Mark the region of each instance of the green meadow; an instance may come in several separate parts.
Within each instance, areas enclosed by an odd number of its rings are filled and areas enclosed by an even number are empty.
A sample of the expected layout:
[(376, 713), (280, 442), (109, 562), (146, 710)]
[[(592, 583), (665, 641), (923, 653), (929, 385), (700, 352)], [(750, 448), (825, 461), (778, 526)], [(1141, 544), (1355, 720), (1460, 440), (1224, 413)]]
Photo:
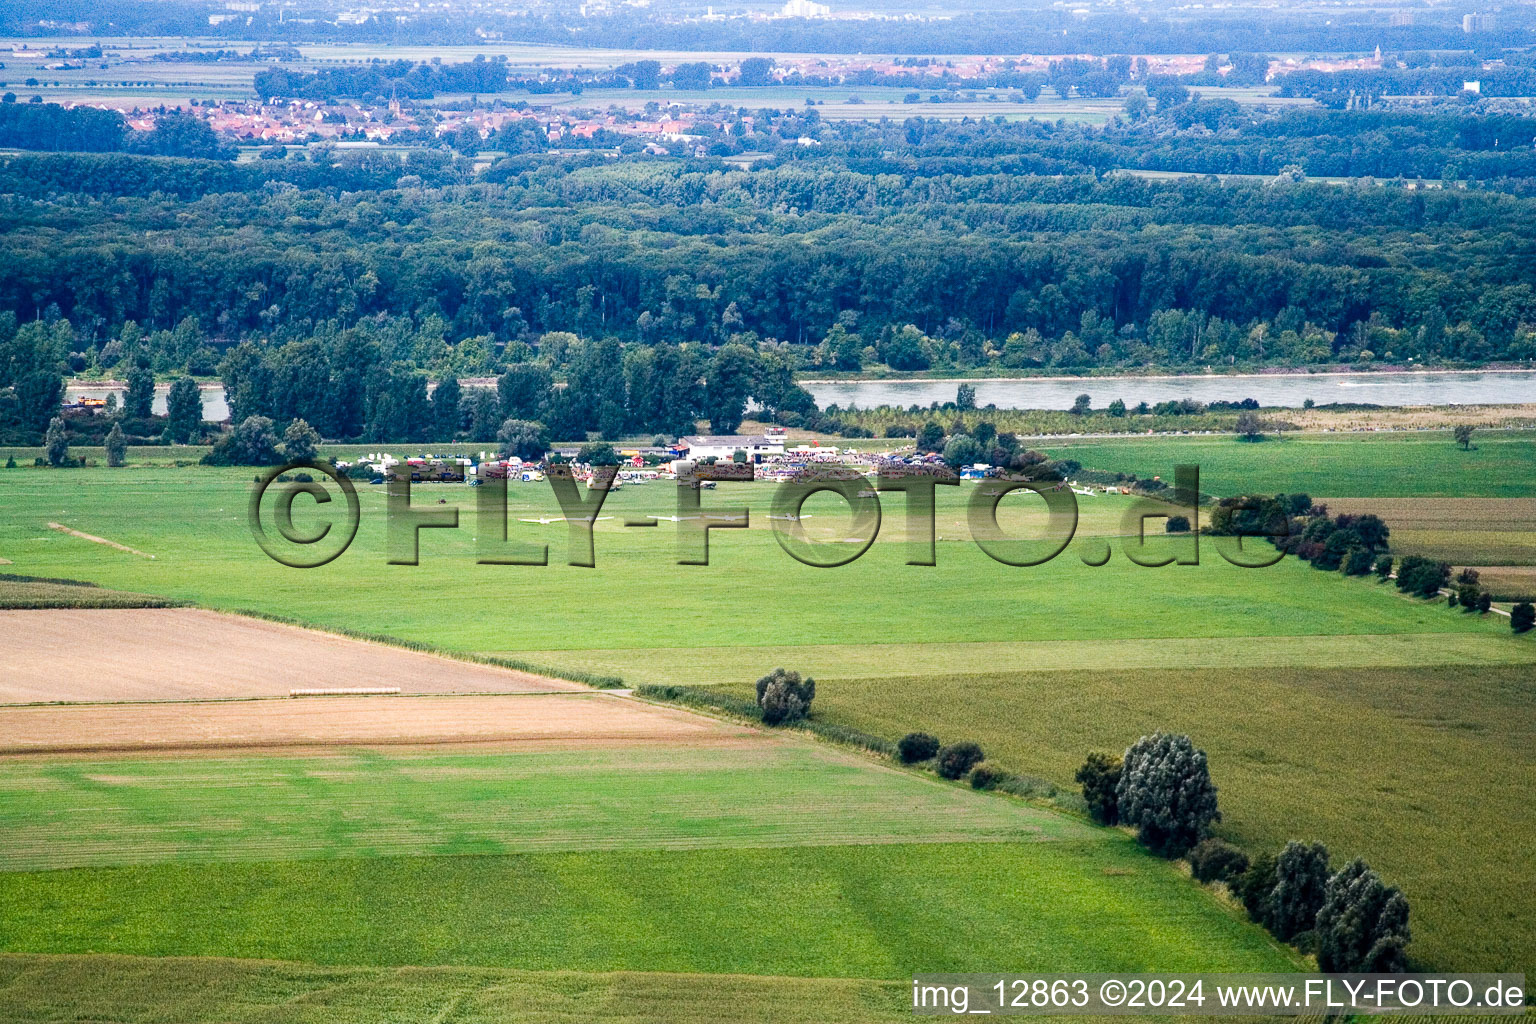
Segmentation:
[[(457, 484), (417, 485), (412, 502), (428, 510), (459, 507), (458, 528), (420, 530), (418, 565), (388, 565), (383, 487), (359, 485), (361, 523), (355, 542), (339, 559), (317, 569), (295, 570), (264, 556), (245, 523), (250, 471), (189, 467), (180, 469), (0, 470), (0, 553), (24, 573), (86, 580), (118, 589), (156, 594), (228, 610), (250, 610), (470, 652), (583, 652), (661, 648), (790, 648), (841, 645), (1101, 642), (1260, 637), (1299, 638), (1447, 634), (1487, 640), (1491, 658), (1503, 658), (1502, 635), (1487, 622), (1452, 615), (1286, 561), (1262, 570), (1233, 567), (1204, 540), (1199, 564), (1148, 568), (1129, 562), (1121, 532), (1132, 497), (1082, 497), (1077, 535), (1063, 553), (1043, 565), (1020, 567), (995, 562), (972, 541), (965, 504), (979, 486), (970, 483), (940, 492), (935, 566), (908, 565), (901, 496), (888, 501), (878, 540), (861, 559), (834, 569), (803, 566), (780, 548), (768, 517), (774, 484), (723, 484), (703, 497), (705, 510), (751, 509), (751, 529), (711, 529), (708, 565), (680, 565), (679, 525), (664, 521), (651, 528), (624, 527), (625, 519), (677, 515), (675, 487), (662, 483), (626, 488), (608, 498), (595, 529), (595, 568), (567, 565), (570, 525), (536, 520), (560, 515), (548, 484), (516, 484), (509, 490), (509, 536), (548, 548), (548, 566), (477, 564), (475, 490)], [(836, 499), (820, 495), (806, 504), (807, 530), (821, 533), (825, 550), (842, 554), (851, 528)], [(1038, 497), (1008, 497), (1000, 519), (1023, 536), (1043, 528)], [(1149, 520), (1147, 554), (1172, 556), (1177, 544), (1158, 534), (1162, 520)], [(295, 522), (304, 530), (341, 502), (318, 509), (295, 503)], [(127, 553), (50, 528), (50, 522), (142, 552)], [(995, 668), (992, 649), (951, 670)], [(643, 657), (620, 676), (652, 682)], [(1084, 564), (1107, 549), (1112, 557), (1100, 568)]]
[[(234, 611), (245, 610), (440, 647), (643, 681), (717, 685), (739, 693), (776, 664), (817, 676), (816, 715), (892, 739), (914, 728), (981, 742), (994, 763), (1066, 785), (1088, 749), (1120, 749), (1155, 728), (1186, 730), (1210, 753), (1228, 836), (1257, 852), (1295, 838), (1327, 841), (1338, 862), (1360, 854), (1408, 893), (1415, 914), (1412, 953), (1426, 967), (1491, 970), (1536, 968), (1519, 821), (1536, 774), (1529, 728), (1536, 639), (1512, 636), (1503, 617), (1467, 615), (1289, 560), (1261, 570), (1232, 567), (1204, 540), (1199, 564), (1144, 568), (1127, 560), (1127, 497), (1081, 496), (1077, 536), (1054, 561), (1025, 569), (994, 562), (970, 539), (966, 504), (978, 485), (939, 490), (937, 566), (908, 566), (901, 498), (886, 500), (879, 539), (858, 561), (832, 570), (803, 566), (779, 549), (769, 519), (772, 486), (723, 484), (703, 495), (705, 509), (751, 508), (751, 528), (711, 530), (709, 566), (679, 565), (678, 526), (624, 527), (624, 520), (678, 513), (672, 485), (630, 486), (610, 496), (595, 529), (596, 568), (566, 565), (568, 531), (546, 484), (512, 484), (509, 536), (549, 546), (549, 566), (477, 565), (475, 491), (457, 484), (415, 487), (420, 508), (460, 507), (459, 528), (421, 530), (419, 566), (387, 565), (383, 488), (358, 484), (362, 523), (352, 548), (322, 569), (289, 570), (260, 554), (244, 521), (252, 471), (143, 465), (120, 470), (0, 470), (0, 553), (14, 573), (67, 578)], [(304, 866), (264, 853), (258, 866), (208, 862), (239, 846), (263, 804), (200, 837), (196, 819), (157, 834), (173, 862), (7, 876), (4, 907), (21, 911), (5, 950), (290, 958), (325, 964), (404, 964), (428, 942), (383, 908), (365, 924), (378, 943), (343, 936), (336, 959), (306, 926), (277, 936), (275, 925), (240, 929), (193, 904), (175, 930), (138, 911), (125, 893), (205, 892), (266, 922), (288, 905), (340, 928), (329, 908), (360, 900), (359, 850), (378, 856), (394, 893), (418, 854), (480, 853), (429, 858), (437, 884), (540, 889), (534, 880), (589, 873), (596, 892), (622, 909), (640, 897), (611, 881), (621, 865), (657, 888), (661, 916), (617, 916), (637, 938), (623, 951), (584, 930), (596, 903), (529, 902), (516, 955), (502, 938), (449, 937), (440, 965), (789, 973), (784, 946), (857, 935), (824, 952), (847, 978), (897, 978), (907, 963), (839, 917), (798, 933), (776, 924), (748, 942), (752, 955), (701, 941), (666, 955), (646, 944), (657, 931), (694, 936), (726, 925), (669, 897), (669, 870), (710, 886), (712, 912), (763, 917), (756, 891), (785, 858), (798, 858), (817, 892), (897, 916), (876, 926), (913, 939), (917, 962), (940, 963), (932, 906), (998, 897), (990, 877), (1030, 878), (1060, 855), (1094, 879), (1151, 878), (1152, 861), (1122, 876), (1103, 846), (1069, 840), (996, 842), (996, 822), (951, 836), (914, 836), (874, 794), (847, 815), (860, 846), (805, 840), (779, 812), (814, 798), (835, 765), (770, 774), (785, 790), (781, 809), (746, 774), (683, 790), (708, 815), (739, 801), (760, 820), (695, 823), (720, 838), (703, 844), (685, 828), (669, 841), (634, 825), (635, 848), (580, 830), (517, 840), (477, 801), (470, 771), (418, 805), (456, 826), (445, 844), (411, 838), (419, 823), (384, 796), (328, 830), (296, 809), (341, 806), (356, 797), (341, 781), (273, 781), (269, 816), (320, 859)], [(1353, 496), (1529, 496), (1536, 476), (1531, 433), (1479, 434), (1474, 451), (1457, 450), (1447, 434), (1304, 435), (1255, 445), (1215, 437), (1053, 440), (1049, 452), (1098, 468), (1169, 477), (1176, 462), (1199, 463), (1206, 492), (1291, 491)], [(1010, 904), (1016, 917), (1052, 922), (1071, 958), (1135, 945), (1077, 899), (1094, 887), (1041, 890), (1080, 915), (1071, 926), (1044, 906)], [(830, 497), (808, 503), (807, 530), (836, 551), (851, 527)], [(143, 816), (154, 803), (156, 768), (116, 791), (102, 813)], [(1030, 498), (1008, 497), (1000, 519), (1007, 530), (1037, 535), (1045, 520)], [(973, 966), (1044, 962), (1026, 938), (1008, 938)], [(610, 791), (605, 767), (573, 768), (572, 800)], [(888, 903), (885, 877), (926, 888), (926, 903)], [(51, 522), (153, 555), (144, 558), (49, 528)], [(575, 957), (557, 964), (544, 936), (564, 929)], [(191, 789), (215, 821), (226, 796)], [(939, 889), (912, 874), (946, 864)], [(1173, 550), (1152, 519), (1149, 550)], [(301, 529), (318, 515), (300, 502), (295, 515)], [(982, 935), (999, 923), (977, 907)], [(419, 927), (443, 927), (431, 907)], [(466, 908), (474, 927), (499, 928)]]
[(1181, 462), (1200, 466), (1202, 491), (1222, 496), (1249, 493), (1297, 492), (1345, 497), (1530, 497), (1536, 494), (1536, 431), (1477, 431), (1472, 449), (1464, 451), (1455, 444), (1449, 431), (1417, 431), (1397, 433), (1313, 433), (1276, 435), (1260, 443), (1238, 443), (1230, 436), (1095, 438), (1051, 440), (1040, 443), (1054, 458), (1074, 458), (1087, 467), (1171, 479), (1172, 465)]
[[(540, 1019), (876, 1021), (902, 1014), (907, 979), (917, 970), (982, 971), (1004, 962), (1046, 970), (1296, 970), (1304, 961), (1123, 833), (788, 736), (764, 735), (718, 747), (389, 755), (357, 750), (324, 757), (11, 760), (0, 765), (5, 837), (0, 887), (0, 995), (12, 1009), (6, 1019), (183, 1020), (427, 1019)], [(144, 1005), (143, 984), (165, 1001)]]
[(632, 971), (898, 979), (919, 971), (982, 971), (1020, 963), (1042, 970), (1290, 970), (1302, 961), (1123, 836), (1108, 833), (1085, 842), (882, 845), (347, 859), (294, 863), (171, 864), (0, 874), (0, 948), (17, 953), (98, 953), (284, 960), (327, 965), (515, 967), (534, 970)]
[(1187, 732), (1207, 750), (1224, 814), (1218, 833), (1252, 850), (1276, 850), (1292, 838), (1323, 840), (1339, 862), (1359, 854), (1404, 890), (1412, 900), (1415, 957), (1427, 964), (1529, 966), (1536, 963), (1536, 939), (1529, 928), (1536, 906), (1530, 879), (1528, 830), (1508, 825), (1525, 819), (1536, 775), (1536, 692), (1531, 665), (1473, 666), (1436, 661), (1412, 667), (1342, 669), (1330, 666), (1232, 669), (1158, 668), (1127, 673), (1104, 669), (935, 675), (918, 682), (884, 677), (818, 678), (818, 715), (889, 738), (921, 727), (948, 741), (974, 739), (996, 763), (1069, 786), (1086, 749), (1120, 750), (1139, 736), (1160, 729)]
[(766, 738), (691, 746), (653, 745), (462, 754), (393, 755), (361, 750), (325, 757), (255, 757), (0, 761), (0, 860), (10, 871), (182, 861), (201, 863), (601, 850), (718, 848), (888, 843), (1088, 841), (1100, 830), (1014, 800), (985, 798), (930, 776), (895, 770), (828, 746)]

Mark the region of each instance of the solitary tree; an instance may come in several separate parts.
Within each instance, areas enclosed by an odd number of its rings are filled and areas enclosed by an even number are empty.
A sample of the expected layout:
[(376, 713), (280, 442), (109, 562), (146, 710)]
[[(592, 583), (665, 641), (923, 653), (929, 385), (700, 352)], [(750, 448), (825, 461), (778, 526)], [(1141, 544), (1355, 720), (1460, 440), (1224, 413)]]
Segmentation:
[(67, 464), (69, 458), (69, 448), (67, 432), (65, 421), (60, 417), (55, 416), (51, 419), (45, 434), (45, 448), (47, 459), (51, 465), (56, 467)]
[(1329, 973), (1396, 973), (1406, 970), (1406, 947), (1411, 938), (1408, 903), (1399, 889), (1383, 884), (1378, 875), (1357, 858), (1328, 880), (1323, 901), (1316, 915), (1317, 953), (1319, 968)]
[(1275, 862), (1276, 883), (1272, 893), (1267, 925), (1274, 934), (1283, 941), (1290, 941), (1301, 933), (1312, 929), (1319, 909), (1322, 905), (1329, 876), (1328, 851), (1322, 843), (1305, 844), (1291, 840), (1281, 852)]
[(919, 452), (939, 451), (943, 448), (945, 435), (942, 427), (934, 421), (928, 421), (920, 430), (916, 439), (916, 447)]
[(577, 461), (593, 466), (618, 466), (620, 461), (619, 457), (612, 444), (605, 442), (590, 442), (581, 446), (578, 452)]
[(1069, 411), (1072, 415), (1087, 415), (1091, 410), (1091, 397), (1087, 394), (1079, 394), (1074, 400), (1073, 404)]
[(452, 441), (460, 431), (463, 417), (461, 388), (457, 377), (449, 375), (438, 383), (431, 396), (431, 405), (434, 439), (441, 441)]
[(503, 422), (496, 437), (502, 457), (516, 457), (525, 461), (537, 461), (543, 457), (550, 441), (542, 422), (514, 419), (509, 418)]
[(962, 383), (957, 387), (956, 404), (957, 409), (961, 411), (971, 411), (977, 409), (976, 398), (976, 389), (972, 384)]
[(1255, 412), (1246, 410), (1239, 413), (1236, 422), (1236, 430), (1242, 440), (1251, 442), (1264, 440), (1265, 436), (1263, 432), (1264, 424), (1262, 420)]
[(1120, 821), (1138, 828), (1141, 841), (1151, 850), (1169, 858), (1181, 856), (1208, 834), (1211, 824), (1220, 819), (1216, 786), (1211, 782), (1205, 752), (1196, 749), (1187, 735), (1158, 733), (1143, 737), (1126, 752), (1116, 795)]
[(315, 458), (322, 437), (303, 419), (296, 419), (289, 424), (284, 433), (283, 454), (288, 461), (309, 461)]
[(124, 406), (127, 416), (135, 418), (146, 418), (151, 415), (154, 395), (154, 377), (150, 370), (137, 364), (127, 375), (127, 387)]
[(1383, 555), (1376, 559), (1374, 567), (1374, 571), (1377, 576), (1382, 579), (1386, 579), (1391, 575), (1393, 568), (1393, 558), (1389, 555)]
[(815, 681), (808, 677), (802, 680), (800, 673), (776, 667), (772, 672), (758, 680), (756, 685), (757, 699), (765, 724), (775, 725), (800, 719), (808, 713), (815, 694)]
[(195, 382), (189, 377), (181, 377), (172, 384), (167, 399), (167, 421), (165, 432), (168, 439), (178, 443), (187, 443), (200, 432), (202, 421), (202, 404), (199, 390)]
[(1469, 450), (1474, 431), (1474, 427), (1469, 424), (1461, 424), (1454, 427), (1453, 431), (1453, 435), (1456, 442), (1463, 450)]
[(1536, 625), (1536, 607), (1530, 602), (1522, 602), (1515, 605), (1511, 611), (1510, 622), (1512, 630), (1516, 634), (1528, 632)]
[(126, 443), (124, 434), (119, 423), (114, 423), (105, 439), (105, 448), (108, 467), (120, 467), (124, 465), (126, 460)]
[(1082, 794), (1093, 818), (1103, 824), (1114, 825), (1119, 821), (1117, 798), (1117, 788), (1122, 774), (1123, 762), (1121, 756), (1109, 752), (1095, 751), (1089, 753), (1084, 763), (1076, 772), (1075, 779), (1082, 787)]

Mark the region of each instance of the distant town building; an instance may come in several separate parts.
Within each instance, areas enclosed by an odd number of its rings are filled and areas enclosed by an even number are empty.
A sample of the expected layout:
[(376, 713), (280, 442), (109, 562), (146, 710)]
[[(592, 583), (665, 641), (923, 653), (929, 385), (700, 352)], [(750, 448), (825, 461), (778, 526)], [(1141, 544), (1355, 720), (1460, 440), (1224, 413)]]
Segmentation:
[(1496, 17), (1492, 14), (1478, 12), (1464, 15), (1462, 21), (1462, 26), (1464, 33), (1491, 32), (1496, 29)]
[(1480, 85), (1480, 80), (1463, 81), (1463, 91), (1469, 93), (1480, 94), (1481, 90)]
[(782, 17), (803, 18), (825, 18), (830, 16), (831, 11), (829, 6), (816, 3), (811, 0), (788, 0), (781, 9), (780, 13)]

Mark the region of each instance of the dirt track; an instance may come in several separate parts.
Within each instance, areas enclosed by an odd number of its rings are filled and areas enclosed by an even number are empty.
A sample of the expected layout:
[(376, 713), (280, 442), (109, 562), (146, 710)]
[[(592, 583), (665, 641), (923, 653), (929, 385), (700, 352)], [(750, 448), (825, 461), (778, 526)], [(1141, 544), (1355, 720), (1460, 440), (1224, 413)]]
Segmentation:
[(578, 684), (490, 666), (459, 661), (258, 620), (195, 609), (0, 610), (0, 704), (54, 701), (202, 700), (239, 697), (286, 696), (293, 687), (399, 687), (403, 693), (460, 693), (583, 690)]
[(751, 735), (747, 729), (610, 695), (592, 692), (580, 694), (444, 697), (333, 697), (203, 703), (0, 707), (0, 754), (143, 752), (161, 750), (230, 750), (271, 748), (319, 748), (346, 745), (500, 743), (620, 744), (664, 741), (685, 744), (726, 742)]

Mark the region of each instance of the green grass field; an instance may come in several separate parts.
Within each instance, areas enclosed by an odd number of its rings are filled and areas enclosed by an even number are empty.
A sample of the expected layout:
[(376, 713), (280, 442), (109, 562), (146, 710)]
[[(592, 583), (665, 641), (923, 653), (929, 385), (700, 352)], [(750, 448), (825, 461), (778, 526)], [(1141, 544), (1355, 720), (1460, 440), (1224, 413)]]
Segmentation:
[[(159, 468), (0, 471), (0, 553), (21, 573), (72, 578), (234, 610), (249, 609), (473, 653), (515, 656), (565, 669), (596, 668), (634, 682), (684, 682), (742, 688), (777, 663), (818, 675), (817, 714), (892, 738), (914, 728), (981, 741), (999, 764), (1065, 784), (1088, 748), (1120, 748), (1153, 728), (1187, 729), (1210, 753), (1224, 808), (1223, 832), (1257, 850), (1293, 838), (1322, 838), (1340, 859), (1363, 854), (1414, 902), (1415, 956), (1434, 968), (1536, 968), (1518, 822), (1536, 773), (1528, 727), (1536, 641), (1511, 636), (1505, 619), (1465, 615), (1288, 560), (1265, 570), (1234, 569), (1205, 544), (1201, 565), (1146, 569), (1127, 562), (1120, 538), (1129, 498), (1084, 497), (1078, 538), (1049, 565), (1018, 569), (993, 562), (968, 539), (964, 503), (974, 485), (941, 492), (937, 567), (905, 566), (900, 499), (887, 502), (881, 538), (861, 560), (836, 570), (803, 567), (781, 551), (767, 526), (770, 486), (724, 484), (704, 497), (706, 507), (752, 506), (753, 528), (712, 532), (710, 566), (679, 566), (675, 526), (625, 528), (624, 518), (676, 512), (670, 484), (630, 487), (611, 496), (597, 527), (595, 570), (565, 565), (567, 525), (521, 521), (557, 513), (547, 485), (513, 485), (512, 537), (550, 543), (549, 567), (476, 565), (473, 490), (451, 484), (418, 487), (418, 506), (460, 505), (458, 530), (422, 530), (420, 566), (386, 566), (382, 488), (360, 485), (363, 521), (354, 547), (321, 570), (287, 570), (259, 553), (244, 523), (250, 470)], [(1474, 452), (1460, 452), (1445, 435), (1309, 435), (1256, 445), (1203, 437), (1052, 442), (1049, 450), (1092, 466), (1169, 477), (1176, 462), (1199, 462), (1206, 491), (1306, 490), (1317, 495), (1528, 496), (1536, 471), (1529, 434), (1480, 435)], [(70, 936), (32, 913), (3, 949), (170, 955), (218, 949), (220, 956), (313, 958), (324, 953), (302, 931), (283, 938), (198, 917), (171, 934), (137, 911), (122, 885), (150, 894), (193, 885), (233, 901), (223, 870), (246, 871), (275, 906), (316, 907), (358, 899), (355, 859), (326, 861), (319, 875), (267, 857), (265, 865), (149, 864), (102, 871), (15, 875), (11, 904), (63, 908), (53, 919), (85, 922)], [(589, 870), (603, 887), (618, 868), (675, 857), (700, 879), (719, 881), (731, 913), (762, 914), (752, 887), (779, 854), (737, 842), (718, 850), (529, 852), (484, 826), (465, 834), (489, 857), (425, 860), (521, 886), (533, 865), (548, 878)], [(1065, 855), (1074, 843), (919, 843), (870, 812), (889, 840), (873, 846), (817, 846), (803, 858), (816, 880), (864, 906), (874, 879), (953, 852), (955, 872), (974, 871), (973, 899), (987, 898), (993, 873), (1035, 871), (1007, 859)], [(570, 970), (781, 971), (773, 956), (747, 965), (711, 948), (640, 960), (583, 936)], [(549, 956), (541, 928), (572, 929), (591, 908), (555, 903), (529, 912), (530, 956)], [(851, 942), (835, 954), (850, 977), (884, 977), (870, 966), (891, 953)], [(490, 964), (495, 941), (457, 938), (438, 964)], [(644, 952), (657, 921), (687, 933), (687, 919), (621, 917)], [(829, 538), (848, 531), (833, 505), (820, 503), (809, 526)], [(51, 521), (155, 555), (144, 559), (47, 528)], [(1072, 931), (1086, 949), (1119, 949), (1094, 919)], [(425, 941), (381, 917), (367, 923), (404, 948)], [(324, 963), (391, 964), (388, 944)], [(1093, 569), (1079, 554), (1111, 544), (1109, 565)], [(1038, 527), (1039, 515), (1008, 511), (1009, 528)], [(916, 904), (897, 904), (907, 926), (924, 918)], [(405, 839), (399, 853), (446, 852)], [(989, 951), (1001, 963), (1024, 952), (1006, 945)], [(412, 872), (411, 858), (389, 858), (389, 872)], [(781, 931), (777, 943), (811, 940)], [(627, 890), (606, 888), (622, 908)]]
[(1218, 495), (1288, 492), (1357, 497), (1529, 497), (1536, 493), (1536, 434), (1530, 431), (1479, 432), (1470, 452), (1456, 446), (1447, 430), (1406, 433), (1281, 435), (1259, 443), (1242, 443), (1229, 436), (1186, 437), (1052, 439), (1039, 445), (1054, 457), (1077, 459), (1087, 467), (1169, 478), (1176, 462), (1199, 464), (1202, 490)]
[(676, 849), (912, 842), (1091, 840), (1098, 831), (1066, 817), (1004, 799), (984, 798), (931, 777), (886, 768), (827, 746), (765, 737), (756, 743), (674, 748), (667, 746), (402, 756), (361, 751), (328, 757), (258, 757), (0, 761), (0, 860), (10, 871), (181, 861), (197, 862), (642, 849)]
[(492, 966), (542, 970), (635, 971), (899, 979), (918, 971), (984, 971), (1002, 962), (1046, 970), (1289, 970), (1301, 961), (1125, 838), (1108, 833), (1087, 842), (885, 845), (352, 859), (291, 863), (167, 864), (0, 875), (0, 947), (12, 952), (204, 956), (286, 960), (327, 965)]
[(1502, 824), (1522, 820), (1536, 776), (1536, 695), (1530, 666), (1459, 666), (1438, 662), (1417, 667), (1381, 669), (1286, 668), (1138, 670), (1134, 675), (1104, 670), (941, 675), (918, 684), (885, 678), (818, 678), (818, 715), (890, 738), (921, 727), (948, 741), (974, 738), (997, 763), (1068, 785), (1086, 749), (1120, 750), (1141, 735), (1161, 728), (1188, 732), (1208, 751), (1225, 818), (1219, 832), (1253, 849), (1277, 849), (1290, 838), (1323, 840), (1340, 860), (1360, 854), (1406, 890), (1414, 904), (1414, 954), (1430, 964), (1529, 965), (1536, 962), (1536, 940), (1527, 924), (1536, 913), (1536, 892), (1529, 886), (1529, 842), (1524, 830)]
[[(0, 498), (9, 512), (0, 529), (0, 552), (21, 572), (78, 579), (235, 610), (249, 609), (473, 652), (773, 647), (1000, 642), (1122, 641), (1173, 638), (1322, 637), (1437, 633), (1485, 635), (1491, 649), (1502, 649), (1502, 635), (1485, 623), (1442, 614), (1393, 594), (1317, 573), (1291, 560), (1263, 570), (1233, 568), (1206, 543), (1201, 565), (1146, 568), (1128, 562), (1117, 534), (1131, 498), (1082, 498), (1083, 518), (1072, 546), (1047, 564), (1022, 569), (993, 561), (970, 540), (963, 504), (976, 484), (945, 491), (938, 516), (938, 565), (906, 566), (901, 500), (890, 502), (880, 539), (860, 560), (834, 570), (804, 566), (780, 549), (766, 520), (773, 484), (724, 485), (704, 498), (707, 509), (753, 506), (753, 528), (712, 531), (709, 566), (678, 565), (678, 527), (625, 528), (624, 518), (676, 513), (674, 488), (666, 483), (627, 488), (610, 497), (596, 528), (596, 568), (567, 566), (567, 525), (522, 520), (559, 514), (547, 484), (524, 484), (511, 489), (511, 537), (550, 545), (550, 566), (477, 565), (473, 490), (459, 485), (418, 486), (415, 503), (435, 509), (438, 499), (461, 506), (460, 527), (420, 531), (420, 565), (387, 565), (383, 488), (360, 485), (361, 526), (352, 548), (328, 566), (301, 572), (269, 560), (256, 546), (245, 523), (249, 471), (188, 469), (0, 471)], [(815, 529), (837, 538), (848, 532), (831, 500), (807, 506)], [(52, 521), (156, 556), (144, 559), (47, 528)], [(1079, 555), (1110, 543), (1116, 550), (1108, 565), (1092, 569)], [(1029, 666), (971, 662), (953, 670)], [(648, 679), (643, 658), (624, 678)], [(1040, 517), (1020, 514), (1021, 531), (1037, 526)], [(313, 525), (301, 503), (295, 505), (300, 527)]]
[[(1303, 962), (1168, 864), (1146, 854), (1125, 834), (787, 736), (711, 748), (384, 755), (366, 752), (307, 757), (10, 760), (1, 764), (0, 989), (12, 1019), (187, 1020), (414, 1019), (425, 1007), (467, 1019), (577, 1019), (881, 1021), (903, 1011), (905, 980), (916, 970), (982, 971), (999, 962), (1050, 970), (1294, 970)], [(722, 1013), (733, 997), (752, 1004)]]

